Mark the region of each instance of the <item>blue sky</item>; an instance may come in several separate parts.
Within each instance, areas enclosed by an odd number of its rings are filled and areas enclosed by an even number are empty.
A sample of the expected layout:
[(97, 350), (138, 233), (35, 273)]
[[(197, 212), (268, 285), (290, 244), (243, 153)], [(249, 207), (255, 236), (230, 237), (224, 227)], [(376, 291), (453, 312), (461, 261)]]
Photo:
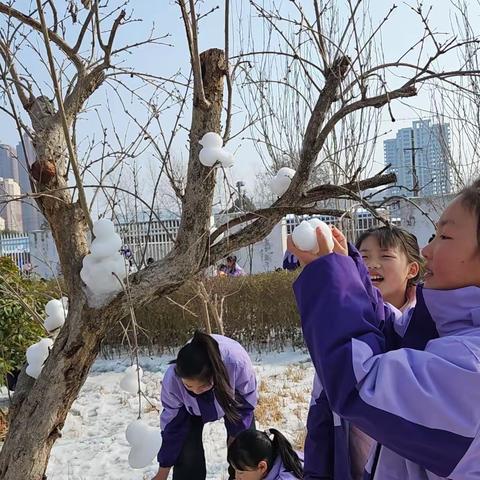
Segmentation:
[[(168, 76), (180, 70), (188, 74), (189, 59), (179, 7), (172, 0), (133, 0), (130, 5), (134, 17), (143, 18), (142, 22), (132, 24), (121, 29), (117, 42), (118, 46), (126, 41), (131, 42), (144, 37), (154, 23), (159, 34), (169, 33), (170, 37), (166, 41), (174, 46), (152, 46), (139, 49), (125, 58), (128, 64), (142, 71), (164, 76)], [(406, 3), (398, 2), (398, 7), (382, 31), (383, 49), (387, 60), (395, 59), (422, 34), (423, 28), (418, 18)], [(429, 93), (423, 90), (419, 96), (404, 102), (395, 102), (392, 108), (397, 121), (393, 125), (388, 114), (384, 112), (381, 125), (382, 138), (392, 138), (397, 129), (408, 125), (419, 116), (421, 109), (429, 110)], [(263, 169), (251, 144), (236, 141), (231, 147), (236, 153), (236, 164), (231, 173), (231, 181), (243, 180), (251, 192), (255, 185), (255, 174)], [(200, 50), (216, 47), (223, 48), (223, 2), (206, 0), (200, 4), (202, 11), (206, 12), (218, 5), (221, 7), (202, 21), (200, 35)], [(434, 8), (430, 16), (432, 25), (439, 31), (452, 32), (448, 0), (432, 0), (424, 2), (424, 11), (432, 4)], [(116, 127), (128, 135), (129, 130), (128, 120), (122, 113), (111, 89), (103, 88), (91, 99), (90, 106), (105, 105), (108, 99), (114, 112)], [(232, 0), (232, 12), (231, 27), (233, 31), (246, 26), (247, 0)], [(0, 111), (0, 142), (16, 145), (18, 138), (14, 124)], [(369, 12), (375, 25), (381, 20), (394, 2), (382, 0), (370, 0)], [(98, 138), (100, 124), (93, 120), (97, 117), (91, 114), (79, 126), (79, 137), (84, 138), (94, 135)], [(45, 79), (44, 69), (31, 52), (26, 52), (21, 60), (41, 79)], [(176, 156), (185, 158), (185, 136), (180, 136), (173, 149)], [(380, 169), (383, 162), (383, 150), (381, 139), (376, 149), (375, 168)], [(124, 101), (140, 119), (144, 113), (125, 95)], [(162, 120), (167, 130), (174, 117), (174, 111), (163, 115)], [(291, 8), (290, 1), (274, 1), (279, 10), (286, 11)], [(17, 1), (17, 7), (27, 11), (31, 1)], [(445, 60), (444, 68), (451, 68), (457, 60), (452, 57)], [(477, 11), (473, 11), (471, 18), (472, 25), (479, 24)], [(341, 12), (345, 11), (347, 2), (338, 0), (337, 4)], [(251, 35), (260, 38), (263, 33), (258, 25)], [(231, 50), (233, 55), (239, 43), (232, 40)], [(310, 2), (302, 1), (307, 12)], [(240, 126), (236, 121), (233, 131)], [(239, 100), (237, 95), (235, 103), (239, 106)], [(185, 120), (188, 127), (189, 115)], [(145, 158), (146, 164), (152, 159)], [(5, 20), (0, 19), (0, 27)], [(100, 111), (105, 113), (101, 106)]]

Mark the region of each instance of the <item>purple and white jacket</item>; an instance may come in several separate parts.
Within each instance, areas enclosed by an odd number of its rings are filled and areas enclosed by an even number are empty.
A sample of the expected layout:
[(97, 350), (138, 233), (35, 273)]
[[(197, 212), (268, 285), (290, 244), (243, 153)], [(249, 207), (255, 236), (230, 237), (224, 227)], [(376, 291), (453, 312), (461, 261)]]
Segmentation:
[[(167, 370), (162, 383), (161, 398), (163, 409), (160, 419), (162, 435), (162, 445), (157, 456), (158, 461), (161, 467), (170, 467), (174, 465), (181, 451), (189, 430), (189, 420), (191, 416), (200, 416), (204, 423), (212, 422), (224, 417), (224, 412), (215, 397), (214, 388), (202, 394), (198, 395), (188, 391), (184, 386), (181, 380), (175, 373), (175, 365), (171, 365)], [(233, 423), (225, 419), (225, 426), (229, 437), (234, 437), (251, 426), (258, 397), (255, 373), (249, 355), (239, 343), (232, 339), (219, 335), (211, 335), (218, 343), (222, 359), (228, 373), (231, 387), (237, 400), (241, 406), (239, 411), (241, 418), (239, 422)]]
[[(472, 480), (480, 477), (480, 287), (470, 287), (447, 291), (424, 289), (419, 291), (416, 308), (408, 314), (401, 315), (383, 302), (380, 295), (363, 274), (364, 269), (355, 258), (332, 254), (321, 258), (306, 267), (294, 286), (305, 339), (323, 390), (320, 395), (335, 414), (353, 424), (381, 444), (381, 448), (374, 448), (363, 477), (367, 480)], [(329, 475), (328, 471), (324, 478), (350, 478)]]

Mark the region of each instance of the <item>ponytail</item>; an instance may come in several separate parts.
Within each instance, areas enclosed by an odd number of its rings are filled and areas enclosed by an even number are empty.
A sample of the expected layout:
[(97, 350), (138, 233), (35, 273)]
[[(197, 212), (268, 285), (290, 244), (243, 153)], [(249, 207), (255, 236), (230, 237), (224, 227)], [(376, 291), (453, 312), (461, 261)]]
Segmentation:
[(213, 379), (215, 391), (215, 397), (222, 408), (228, 421), (234, 423), (238, 422), (241, 418), (239, 411), (240, 404), (235, 397), (229, 382), (229, 376), (222, 359), (218, 343), (213, 337), (199, 331), (196, 331), (191, 341), (180, 350), (177, 357), (175, 371), (180, 378), (185, 378), (207, 380)]
[[(261, 461), (267, 462), (267, 474), (271, 470), (276, 459), (280, 457), (285, 469), (293, 474), (296, 479), (303, 479), (303, 466), (298, 456), (287, 439), (277, 429), (270, 429), (266, 432), (250, 429), (242, 432), (238, 435), (229, 447), (227, 458), (228, 462), (234, 469), (244, 471), (255, 469)], [(272, 440), (269, 435), (273, 436)]]
[(297, 454), (288, 440), (277, 430), (272, 428), (268, 430), (273, 436), (272, 444), (274, 449), (280, 456), (283, 464), (286, 470), (293, 473), (295, 477), (299, 479), (303, 479), (303, 467), (301, 462)]

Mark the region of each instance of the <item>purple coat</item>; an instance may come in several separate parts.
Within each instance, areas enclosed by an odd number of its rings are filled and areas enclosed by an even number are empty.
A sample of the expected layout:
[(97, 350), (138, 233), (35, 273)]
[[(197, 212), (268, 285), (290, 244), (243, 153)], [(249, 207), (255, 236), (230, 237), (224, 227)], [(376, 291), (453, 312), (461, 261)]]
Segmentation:
[[(352, 423), (381, 444), (381, 448), (374, 449), (366, 469), (365, 479), (386, 480), (436, 480), (440, 479), (463, 480), (480, 479), (480, 287), (470, 287), (447, 291), (423, 289), (414, 312), (409, 315), (400, 315), (382, 302), (352, 258), (333, 254), (321, 258), (306, 267), (294, 286), (305, 339), (326, 397), (334, 413)], [(412, 325), (418, 325), (417, 335), (410, 333)], [(434, 338), (436, 330), (440, 338)], [(436, 328), (432, 330), (432, 319)]]
[[(157, 457), (160, 467), (170, 467), (174, 465), (181, 451), (189, 430), (190, 416), (200, 416), (204, 423), (212, 422), (224, 417), (224, 412), (215, 397), (214, 388), (200, 395), (196, 395), (186, 389), (181, 380), (175, 373), (175, 365), (171, 365), (167, 370), (162, 383), (161, 398), (163, 409), (160, 419), (162, 434), (162, 445)], [(229, 437), (234, 437), (244, 430), (250, 428), (253, 420), (254, 409), (258, 398), (256, 376), (249, 355), (239, 343), (227, 337), (219, 335), (211, 335), (219, 344), (221, 356), (228, 373), (231, 387), (235, 394), (237, 400), (241, 406), (239, 411), (241, 418), (238, 423), (233, 423), (225, 419), (225, 426)]]
[[(319, 377), (315, 375), (310, 406), (307, 419), (307, 433), (305, 441), (305, 479), (310, 480), (327, 478), (335, 480), (352, 480), (352, 461), (350, 449), (350, 424), (344, 419), (332, 411)], [(392, 323), (381, 322), (380, 326), (386, 338), (388, 350), (405, 347), (423, 350), (428, 340), (439, 337), (434, 323), (425, 306), (421, 287), (417, 287), (417, 301), (412, 301), (402, 313), (389, 304), (382, 304), (380, 291), (372, 285), (369, 273), (358, 251), (353, 246), (349, 244), (349, 254), (354, 262), (366, 291), (379, 319), (385, 315), (377, 309), (384, 309), (391, 311), (388, 315), (393, 319)]]
[[(284, 465), (280, 456), (278, 456), (273, 465), (270, 471), (264, 480), (297, 480), (297, 477), (292, 473), (286, 470)], [(303, 460), (303, 455), (301, 452), (297, 452), (301, 460)]]

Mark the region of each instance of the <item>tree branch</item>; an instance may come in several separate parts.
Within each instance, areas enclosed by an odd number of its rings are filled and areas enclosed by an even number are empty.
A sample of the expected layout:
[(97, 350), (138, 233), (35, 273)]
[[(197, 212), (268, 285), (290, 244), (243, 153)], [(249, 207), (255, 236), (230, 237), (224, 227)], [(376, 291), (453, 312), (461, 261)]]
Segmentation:
[[(72, 61), (79, 72), (84, 70), (84, 64), (82, 60), (72, 48), (56, 33), (47, 29), (48, 35), (52, 42), (56, 44), (63, 53)], [(0, 12), (19, 21), (24, 24), (27, 25), (41, 33), (42, 31), (42, 27), (41, 23), (8, 5), (0, 2)]]

